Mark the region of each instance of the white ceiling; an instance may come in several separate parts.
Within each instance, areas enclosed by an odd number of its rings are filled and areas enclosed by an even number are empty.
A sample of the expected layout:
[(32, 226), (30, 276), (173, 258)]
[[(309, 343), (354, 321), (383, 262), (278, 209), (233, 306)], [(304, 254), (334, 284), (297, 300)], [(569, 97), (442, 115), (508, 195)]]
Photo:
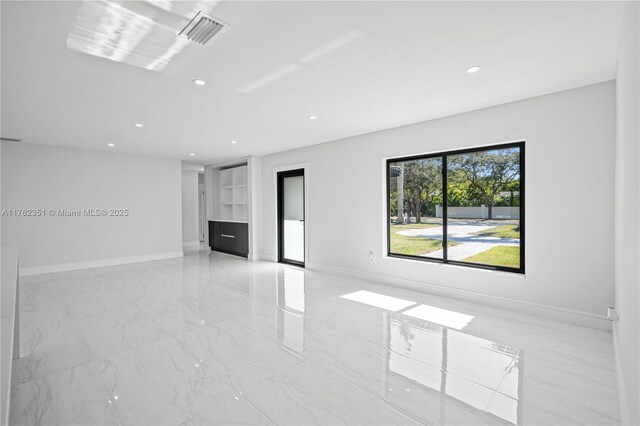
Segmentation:
[[(2, 136), (38, 143), (179, 158), (203, 164), (251, 154), (261, 155), (412, 123), (607, 80), (614, 79), (622, 6), (617, 2), (219, 2), (210, 13), (231, 25), (204, 47), (190, 43), (161, 73), (67, 49), (66, 41), (82, 2), (1, 2)], [(465, 68), (478, 64), (484, 67), (477, 74), (468, 74)], [(194, 78), (206, 79), (207, 85), (199, 88), (191, 82)], [(144, 128), (134, 128), (136, 122), (144, 123)], [(318, 115), (318, 120), (309, 120), (308, 115)]]

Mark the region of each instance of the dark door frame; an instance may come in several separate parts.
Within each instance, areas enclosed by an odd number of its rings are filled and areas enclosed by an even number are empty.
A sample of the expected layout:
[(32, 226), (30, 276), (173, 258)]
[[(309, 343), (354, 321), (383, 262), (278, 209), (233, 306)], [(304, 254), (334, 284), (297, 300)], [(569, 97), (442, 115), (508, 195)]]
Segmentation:
[(306, 243), (305, 239), (306, 231), (306, 221), (304, 224), (305, 229), (303, 233), (303, 255), (304, 259), (302, 262), (285, 258), (284, 255), (284, 185), (284, 179), (288, 177), (293, 177), (302, 176), (303, 180), (303, 223), (306, 219), (306, 196), (305, 173), (305, 168), (300, 168), (298, 169), (277, 172), (277, 225), (278, 251), (277, 258), (279, 263), (284, 263), (298, 266), (305, 267), (306, 255)]

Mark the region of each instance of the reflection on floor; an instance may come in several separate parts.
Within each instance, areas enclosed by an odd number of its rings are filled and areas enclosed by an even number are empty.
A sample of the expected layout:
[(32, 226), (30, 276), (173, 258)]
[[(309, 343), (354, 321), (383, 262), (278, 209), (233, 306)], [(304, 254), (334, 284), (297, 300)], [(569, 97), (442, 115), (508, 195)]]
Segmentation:
[[(419, 405), (428, 404), (433, 413), (440, 413), (433, 418), (440, 424), (448, 424), (458, 416), (457, 412), (475, 412), (482, 409), (488, 415), (496, 417), (489, 419), (491, 423), (502, 421), (516, 425), (521, 415), (518, 410), (521, 397), (519, 383), (520, 372), (523, 367), (523, 360), (518, 350), (458, 332), (433, 323), (404, 318), (396, 314), (384, 314), (388, 321), (389, 351), (386, 399), (404, 411), (417, 411)], [(474, 354), (471, 358), (463, 354)]]
[(21, 280), (21, 329), (23, 358), (15, 364), (10, 424), (306, 424), (619, 424), (610, 333), (419, 293), (262, 262), (255, 263), (218, 253), (196, 252), (179, 259), (29, 277)]

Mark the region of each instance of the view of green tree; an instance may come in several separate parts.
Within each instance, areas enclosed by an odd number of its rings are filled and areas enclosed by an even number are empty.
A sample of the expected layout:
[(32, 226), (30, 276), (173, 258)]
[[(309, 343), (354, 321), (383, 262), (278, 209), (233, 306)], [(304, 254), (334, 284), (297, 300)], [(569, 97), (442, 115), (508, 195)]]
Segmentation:
[[(521, 145), (512, 144), (508, 148), (500, 147), (489, 148), (485, 151), (457, 152), (393, 162), (389, 164), (389, 249), (392, 254), (424, 257), (515, 268), (520, 268), (520, 230), (521, 164), (520, 159)], [(443, 220), (444, 197), (446, 197), (446, 233)], [(442, 169), (445, 158), (447, 163), (445, 174)], [(448, 249), (442, 249), (445, 241)], [(442, 184), (445, 176), (447, 185)]]
[[(400, 185), (397, 179), (391, 179), (391, 199), (390, 197), (391, 210), (397, 218), (398, 214), (398, 206), (406, 203), (405, 207), (410, 217), (415, 217), (416, 223), (420, 223), (423, 215), (435, 216), (435, 206), (436, 202), (441, 202), (442, 174), (442, 169), (441, 160), (437, 158), (422, 159), (407, 161), (402, 164), (402, 174), (403, 180)], [(402, 194), (397, 193), (401, 185), (402, 187)], [(396, 223), (403, 223), (399, 217)]]
[(466, 204), (473, 200), (476, 202), (480, 201), (488, 207), (488, 219), (493, 218), (493, 208), (496, 204), (496, 200), (501, 198), (503, 193), (513, 191), (513, 185), (517, 182), (519, 188), (520, 166), (520, 155), (518, 149), (511, 148), (488, 151), (482, 151), (458, 155), (448, 156), (448, 187), (447, 192), (453, 196), (447, 200), (451, 206), (456, 201)]

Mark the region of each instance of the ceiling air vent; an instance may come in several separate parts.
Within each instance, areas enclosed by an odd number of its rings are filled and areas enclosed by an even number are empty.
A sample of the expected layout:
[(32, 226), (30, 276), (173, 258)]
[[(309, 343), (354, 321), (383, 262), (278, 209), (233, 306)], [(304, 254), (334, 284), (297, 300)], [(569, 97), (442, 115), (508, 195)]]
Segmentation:
[(224, 28), (227, 24), (208, 15), (201, 11), (199, 11), (195, 16), (179, 34), (184, 36), (194, 42), (204, 45), (215, 35)]

